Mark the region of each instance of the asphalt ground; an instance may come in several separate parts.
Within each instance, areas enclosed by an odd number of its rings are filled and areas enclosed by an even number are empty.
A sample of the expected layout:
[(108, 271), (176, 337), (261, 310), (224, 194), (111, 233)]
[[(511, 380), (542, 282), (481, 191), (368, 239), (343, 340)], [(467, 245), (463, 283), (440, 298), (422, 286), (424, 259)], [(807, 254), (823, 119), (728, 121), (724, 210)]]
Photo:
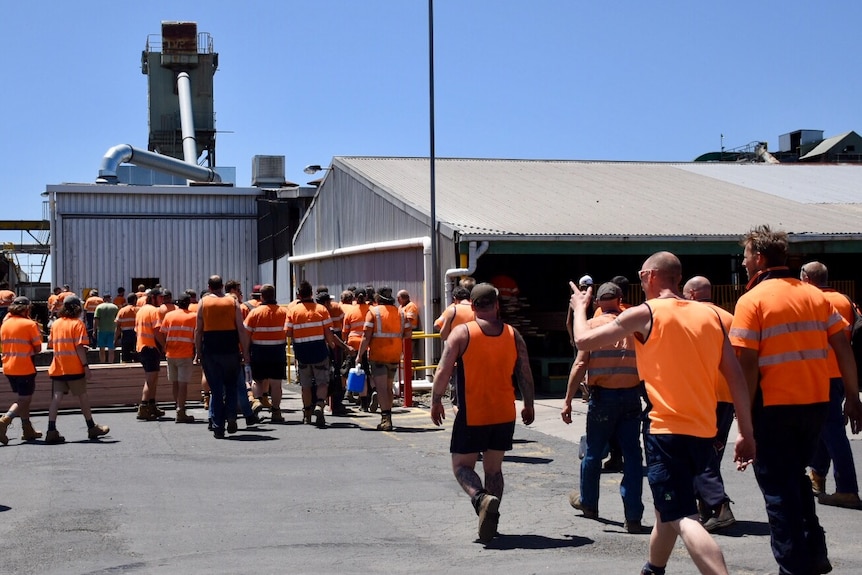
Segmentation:
[[(431, 424), (426, 397), (417, 397), (413, 408), (394, 408), (395, 432), (376, 432), (379, 415), (358, 413), (348, 417), (328, 417), (326, 430), (302, 424), (297, 386), (286, 384), (286, 424), (261, 424), (216, 441), (207, 430), (200, 404), (190, 411), (200, 423), (175, 425), (172, 410), (159, 422), (138, 422), (132, 410), (96, 411), (96, 422), (111, 426), (111, 433), (98, 441), (87, 441), (84, 420), (77, 412), (62, 412), (57, 425), (67, 444), (21, 443), (19, 420), (9, 429), (10, 445), (0, 447), (0, 573), (42, 574), (197, 573), (252, 574), (381, 574), (464, 573), (489, 574), (638, 573), (646, 558), (649, 536), (625, 533), (618, 474), (603, 474), (599, 521), (585, 519), (568, 505), (568, 493), (578, 484), (577, 442), (585, 428), (586, 404), (575, 401), (573, 425), (566, 426), (559, 418), (561, 399), (537, 399), (535, 424), (516, 427), (515, 445), (504, 462), (506, 488), (501, 507), (500, 535), (486, 546), (477, 541), (477, 519), (469, 500), (452, 477), (448, 449), (452, 417), (440, 429)], [(732, 573), (753, 574), (776, 573), (762, 499), (751, 470), (739, 474), (725, 456), (724, 476), (738, 523), (716, 537)], [(836, 573), (862, 573), (860, 512), (817, 505)], [(667, 570), (669, 574), (697, 573), (682, 544), (678, 543)], [(651, 494), (644, 480), (645, 526), (653, 523)], [(46, 430), (47, 416), (41, 412), (32, 418), (38, 429)], [(858, 461), (862, 455), (857, 437), (850, 441)]]

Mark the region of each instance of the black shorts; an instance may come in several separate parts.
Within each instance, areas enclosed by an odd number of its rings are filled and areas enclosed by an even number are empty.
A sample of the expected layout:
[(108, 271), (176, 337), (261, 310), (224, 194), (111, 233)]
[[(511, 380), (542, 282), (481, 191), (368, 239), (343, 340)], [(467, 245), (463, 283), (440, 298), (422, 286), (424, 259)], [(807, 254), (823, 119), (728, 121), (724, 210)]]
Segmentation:
[(466, 425), (465, 417), (461, 417), (464, 410), (460, 410), (454, 421), (450, 447), (450, 453), (466, 454), (479, 453), (490, 450), (501, 451), (512, 451), (515, 421), (497, 424), (478, 426), (470, 426)]
[(159, 372), (160, 368), (160, 363), (161, 355), (157, 347), (147, 347), (149, 346), (141, 348), (143, 349), (138, 353), (139, 360), (143, 367), (145, 373)]
[(7, 375), (12, 391), (21, 396), (32, 396), (35, 389), (36, 373), (32, 374), (33, 375), (17, 376)]
[(252, 375), (253, 379), (257, 382), (261, 382), (266, 379), (285, 380), (287, 377), (286, 363), (282, 361), (281, 362), (257, 361), (252, 361), (251, 365)]
[(705, 471), (711, 456), (714, 452), (714, 439), (672, 434), (652, 434), (645, 430), (644, 435), (644, 447), (646, 458), (648, 480), (653, 496), (654, 505), (663, 522), (670, 522), (697, 514), (697, 505), (694, 489), (694, 478)]

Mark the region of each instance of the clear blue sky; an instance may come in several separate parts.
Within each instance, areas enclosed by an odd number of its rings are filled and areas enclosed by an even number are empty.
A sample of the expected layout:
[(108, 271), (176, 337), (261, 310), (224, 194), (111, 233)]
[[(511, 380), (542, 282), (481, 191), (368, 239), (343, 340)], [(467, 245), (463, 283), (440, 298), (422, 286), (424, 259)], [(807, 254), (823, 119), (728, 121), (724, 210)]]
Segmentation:
[[(720, 147), (722, 133), (726, 149), (763, 139), (777, 150), (779, 135), (798, 129), (821, 129), (828, 136), (860, 128), (859, 24), (862, 20), (862, 2), (694, 2), (680, 0), (606, 3), (571, 0), (435, 0), (436, 154), (444, 157), (687, 161)], [(159, 34), (161, 20), (190, 20), (212, 35), (220, 64), (214, 80), (218, 165), (237, 167), (237, 185), (249, 186), (253, 155), (285, 155), (288, 180), (302, 184), (312, 179), (301, 171), (306, 164), (327, 164), (334, 155), (428, 156), (429, 151), (428, 0), (325, 0), (84, 2), (4, 1), (0, 21), (0, 202), (5, 220), (41, 218), (41, 193), (48, 184), (95, 181), (103, 153), (118, 143), (147, 146), (147, 78), (140, 71), (140, 57), (149, 34)]]

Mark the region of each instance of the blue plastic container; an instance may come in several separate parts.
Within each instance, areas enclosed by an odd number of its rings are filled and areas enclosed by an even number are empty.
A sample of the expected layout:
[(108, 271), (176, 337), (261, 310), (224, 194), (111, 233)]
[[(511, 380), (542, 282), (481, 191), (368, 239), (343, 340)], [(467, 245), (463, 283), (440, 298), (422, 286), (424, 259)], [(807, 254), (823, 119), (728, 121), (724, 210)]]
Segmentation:
[(362, 369), (358, 369), (355, 367), (349, 370), (347, 381), (347, 390), (356, 393), (361, 393), (364, 389), (366, 373)]

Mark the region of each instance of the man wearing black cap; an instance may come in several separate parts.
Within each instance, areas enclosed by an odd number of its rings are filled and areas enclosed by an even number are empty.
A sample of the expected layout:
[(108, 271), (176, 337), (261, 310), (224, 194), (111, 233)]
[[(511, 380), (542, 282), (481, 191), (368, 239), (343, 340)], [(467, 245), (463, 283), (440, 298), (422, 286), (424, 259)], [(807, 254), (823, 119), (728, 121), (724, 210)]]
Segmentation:
[[(390, 431), (394, 428), (392, 422), (393, 387), (394, 377), (401, 359), (403, 340), (411, 337), (412, 327), (402, 311), (397, 307), (390, 287), (384, 286), (377, 291), (377, 305), (370, 308), (365, 317), (365, 329), (360, 345), (358, 356), (360, 359), (367, 349), (372, 378), (381, 412), (381, 420), (376, 429), (383, 431)], [(357, 361), (356, 367), (361, 370), (361, 362)]]
[[(455, 417), (450, 447), (453, 471), (457, 481), (468, 495), (479, 518), (478, 537), (485, 544), (496, 535), (499, 518), (499, 507), (503, 492), (502, 462), (506, 451), (511, 450), (516, 418), (515, 393), (512, 381), (513, 375), (520, 389), (524, 404), (521, 414), (523, 424), (528, 425), (534, 421), (534, 386), (525, 342), (517, 330), (499, 319), (499, 297), (496, 287), (487, 283), (476, 284), (471, 293), (472, 305), (476, 319), (453, 329), (445, 343), (433, 384), (431, 418), (435, 425), (441, 425), (445, 415), (442, 399), (457, 361), (459, 409)], [(484, 484), (474, 469), (480, 453), (482, 454)]]
[[(583, 512), (584, 517), (598, 519), (599, 487), (603, 458), (612, 440), (619, 444), (623, 457), (623, 478), (620, 488), (624, 506), (626, 531), (630, 533), (640, 533), (644, 506), (642, 502), (643, 479), (642, 474), (642, 455), (639, 440), (641, 428), (641, 390), (634, 348), (635, 342), (631, 335), (591, 351), (579, 350), (569, 382), (561, 415), (565, 424), (571, 424), (572, 400), (580, 382), (587, 374), (589, 389), (589, 404), (587, 416), (586, 453), (581, 462), (580, 489), (571, 493), (569, 499), (571, 506)], [(606, 282), (597, 289), (597, 300), (602, 312), (598, 317), (588, 320), (588, 327), (592, 328), (613, 322), (621, 312), (622, 291), (616, 283)]]

